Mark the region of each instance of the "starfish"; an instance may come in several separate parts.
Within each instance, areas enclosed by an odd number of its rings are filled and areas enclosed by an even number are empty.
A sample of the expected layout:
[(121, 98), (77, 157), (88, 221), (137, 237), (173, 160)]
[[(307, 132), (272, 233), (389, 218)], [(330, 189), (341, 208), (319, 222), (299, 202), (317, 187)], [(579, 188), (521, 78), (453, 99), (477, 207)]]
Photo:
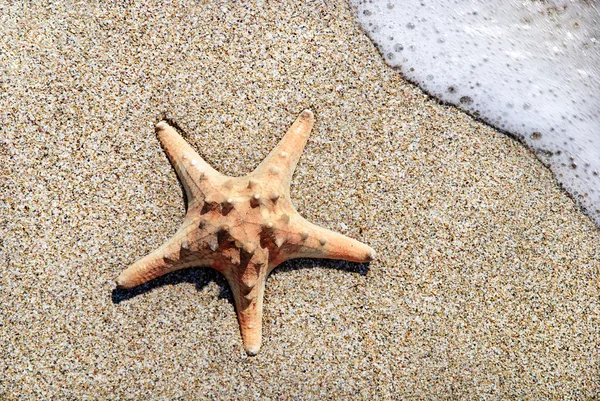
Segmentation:
[(163, 121), (156, 124), (157, 135), (184, 188), (188, 203), (186, 215), (181, 226), (171, 239), (146, 256), (138, 260), (121, 273), (116, 282), (118, 288), (131, 288), (170, 272), (189, 267), (211, 267), (225, 276), (232, 291), (244, 348), (248, 355), (256, 355), (261, 347), (263, 302), (267, 276), (279, 264), (292, 258), (317, 258), (340, 259), (355, 262), (368, 262), (376, 257), (372, 248), (355, 240), (308, 222), (295, 209), (290, 198), (290, 181), (314, 123), (313, 112), (304, 110), (276, 147), (253, 172), (243, 177), (229, 177), (218, 172), (200, 157), (172, 126)]

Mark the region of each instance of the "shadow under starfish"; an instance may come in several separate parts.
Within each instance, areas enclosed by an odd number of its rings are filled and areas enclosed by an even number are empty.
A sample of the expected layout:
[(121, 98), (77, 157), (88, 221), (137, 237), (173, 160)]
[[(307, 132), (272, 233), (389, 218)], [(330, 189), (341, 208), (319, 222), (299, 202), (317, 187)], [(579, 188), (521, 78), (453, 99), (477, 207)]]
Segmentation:
[[(150, 292), (157, 288), (169, 285), (177, 285), (183, 283), (193, 283), (198, 292), (202, 291), (206, 286), (213, 282), (220, 288), (219, 299), (227, 299), (233, 305), (235, 305), (229, 286), (225, 277), (214, 270), (203, 268), (191, 268), (177, 271), (156, 278), (136, 287), (127, 289), (123, 288), (118, 288), (113, 289), (111, 296), (112, 303), (117, 304), (132, 299), (139, 295)], [(307, 259), (297, 259), (289, 261), (283, 263), (271, 272), (271, 275), (283, 273), (303, 269), (314, 268), (317, 263), (323, 268), (355, 273), (363, 276), (367, 275), (370, 269), (370, 263), (354, 263), (345, 261), (325, 260), (318, 262)]]
[(116, 280), (118, 289), (132, 288), (171, 272), (190, 267), (211, 267), (223, 275), (231, 288), (245, 350), (250, 355), (256, 355), (261, 347), (263, 301), (266, 279), (273, 269), (287, 260), (301, 258), (341, 259), (352, 262), (369, 262), (376, 257), (372, 248), (355, 240), (306, 221), (294, 208), (289, 195), (291, 177), (309, 136), (314, 120), (312, 112), (304, 110), (276, 147), (252, 173), (242, 177), (228, 177), (215, 170), (198, 155), (173, 127), (163, 121), (156, 124), (157, 135), (181, 182), (188, 202), (186, 216), (177, 233), (159, 248), (132, 264)]

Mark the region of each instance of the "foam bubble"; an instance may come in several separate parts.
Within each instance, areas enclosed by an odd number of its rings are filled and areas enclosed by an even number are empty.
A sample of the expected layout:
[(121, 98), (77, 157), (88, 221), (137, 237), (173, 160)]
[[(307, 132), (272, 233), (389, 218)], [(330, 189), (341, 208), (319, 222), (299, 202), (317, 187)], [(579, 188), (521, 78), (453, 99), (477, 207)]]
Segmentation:
[(581, 204), (599, 226), (600, 219), (600, 12), (593, 2), (582, 0), (513, 1), (496, 2), (477, 0), (448, 1), (440, 0), (404, 0), (400, 5), (390, 0), (352, 0), (360, 23), (376, 44), (386, 62), (400, 70), (404, 76), (443, 101), (458, 105), (497, 127), (512, 133), (533, 149), (544, 162), (548, 164), (560, 182)]

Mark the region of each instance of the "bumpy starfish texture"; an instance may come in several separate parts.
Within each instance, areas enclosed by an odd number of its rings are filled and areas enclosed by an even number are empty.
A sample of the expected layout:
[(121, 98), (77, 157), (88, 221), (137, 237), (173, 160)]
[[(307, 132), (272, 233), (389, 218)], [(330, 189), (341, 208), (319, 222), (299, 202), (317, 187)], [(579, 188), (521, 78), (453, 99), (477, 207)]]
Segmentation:
[(221, 174), (208, 165), (173, 128), (163, 121), (156, 125), (157, 134), (184, 187), (188, 202), (188, 209), (182, 225), (172, 238), (150, 254), (140, 259), (123, 271), (116, 281), (118, 288), (131, 288), (170, 272), (189, 267), (211, 267), (225, 276), (232, 290), (244, 347), (248, 355), (256, 355), (261, 347), (263, 301), (266, 279), (270, 272), (284, 261), (295, 258), (317, 258), (340, 259), (356, 262), (368, 262), (376, 257), (372, 248), (355, 240), (312, 224), (298, 214), (291, 202), (289, 192), (291, 177), (311, 131), (314, 120), (312, 111), (304, 110), (277, 146), (253, 172), (243, 177), (229, 177)]

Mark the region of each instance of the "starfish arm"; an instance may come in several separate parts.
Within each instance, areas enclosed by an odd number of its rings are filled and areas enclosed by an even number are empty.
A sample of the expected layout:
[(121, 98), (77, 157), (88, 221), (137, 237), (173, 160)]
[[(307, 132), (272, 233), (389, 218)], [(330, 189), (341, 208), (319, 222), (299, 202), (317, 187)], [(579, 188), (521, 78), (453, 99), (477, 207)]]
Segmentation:
[(231, 288), (234, 300), (244, 348), (248, 355), (255, 355), (260, 351), (262, 340), (262, 327), (263, 301), (265, 289), (266, 279), (268, 273), (267, 264), (258, 251), (244, 268), (232, 268), (225, 271), (224, 274)]
[(162, 121), (156, 124), (156, 132), (158, 137), (185, 190), (189, 205), (198, 199), (204, 199), (204, 195), (199, 187), (198, 183), (205, 178), (217, 177), (221, 177), (221, 174), (210, 166), (182, 137), (174, 128), (164, 121)]
[(309, 110), (304, 110), (296, 120), (278, 144), (255, 170), (253, 174), (255, 174), (259, 180), (264, 177), (271, 181), (276, 181), (284, 184), (285, 189), (289, 188), (290, 181), (296, 166), (310, 134), (314, 121), (314, 114)]
[(188, 267), (209, 267), (212, 262), (208, 256), (203, 257), (190, 251), (185, 232), (180, 231), (160, 247), (144, 257), (136, 261), (120, 274), (116, 280), (117, 288), (131, 288), (149, 281), (165, 274)]
[(288, 255), (287, 259), (298, 258), (316, 258), (335, 259), (363, 263), (370, 262), (376, 258), (376, 253), (373, 248), (356, 240), (330, 230), (315, 225), (298, 216), (299, 218), (294, 224), (293, 230), (297, 233), (290, 240), (291, 249)]
[(257, 283), (256, 298), (252, 300), (248, 300), (239, 292), (234, 292), (235, 306), (244, 348), (248, 355), (257, 355), (260, 349), (262, 342), (262, 326), (263, 302), (265, 287), (265, 282)]

